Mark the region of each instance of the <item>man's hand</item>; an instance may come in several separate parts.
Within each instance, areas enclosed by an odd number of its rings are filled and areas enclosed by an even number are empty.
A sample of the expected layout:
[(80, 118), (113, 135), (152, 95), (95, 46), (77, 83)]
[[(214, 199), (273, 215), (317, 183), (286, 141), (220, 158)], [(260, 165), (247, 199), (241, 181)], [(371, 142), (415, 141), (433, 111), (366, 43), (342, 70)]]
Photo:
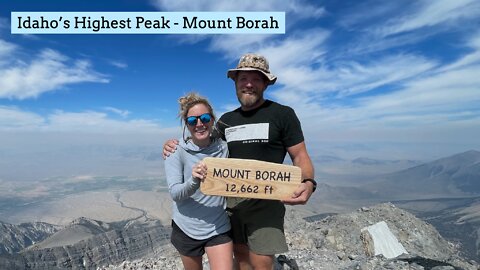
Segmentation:
[[(287, 148), (287, 150), (293, 162), (293, 165), (300, 167), (302, 170), (302, 179), (314, 179), (314, 170), (313, 165), (309, 156), (306, 149), (305, 142), (302, 142), (298, 144)], [(295, 191), (290, 198), (283, 201), (286, 204), (294, 205), (301, 204), (306, 204), (313, 192), (314, 187), (312, 182), (307, 181), (299, 185), (299, 186)]]
[(291, 198), (284, 200), (281, 201), (284, 203), (290, 205), (299, 205), (299, 204), (303, 205), (307, 203), (309, 199), (313, 192), (313, 183), (309, 182), (304, 182), (306, 183), (301, 183), (297, 189), (294, 192), (291, 197)]
[(170, 139), (165, 142), (163, 146), (163, 159), (165, 159), (171, 154), (175, 152), (176, 148), (179, 143), (180, 142), (176, 139)]

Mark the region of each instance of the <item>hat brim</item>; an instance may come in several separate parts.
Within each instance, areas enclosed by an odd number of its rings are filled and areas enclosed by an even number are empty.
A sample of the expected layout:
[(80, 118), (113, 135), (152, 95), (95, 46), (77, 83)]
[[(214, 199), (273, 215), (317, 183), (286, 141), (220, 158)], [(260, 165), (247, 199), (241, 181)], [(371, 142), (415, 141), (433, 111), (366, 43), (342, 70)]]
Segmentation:
[(229, 69), (227, 73), (227, 77), (233, 79), (231, 80), (235, 80), (237, 72), (240, 71), (257, 71), (262, 73), (266, 77), (268, 81), (268, 85), (272, 85), (276, 82), (277, 78), (277, 77), (272, 74), (268, 73), (265, 72), (259, 69), (253, 68), (240, 68), (238, 69)]

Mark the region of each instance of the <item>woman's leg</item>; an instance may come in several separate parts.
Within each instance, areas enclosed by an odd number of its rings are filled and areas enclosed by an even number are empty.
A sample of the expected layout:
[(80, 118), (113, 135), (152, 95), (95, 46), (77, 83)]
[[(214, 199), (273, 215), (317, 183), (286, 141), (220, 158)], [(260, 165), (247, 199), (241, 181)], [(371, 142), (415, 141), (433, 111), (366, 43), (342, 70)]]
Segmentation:
[(206, 247), (205, 249), (208, 257), (211, 270), (220, 270), (233, 269), (233, 245), (231, 241), (226, 243), (213, 246)]

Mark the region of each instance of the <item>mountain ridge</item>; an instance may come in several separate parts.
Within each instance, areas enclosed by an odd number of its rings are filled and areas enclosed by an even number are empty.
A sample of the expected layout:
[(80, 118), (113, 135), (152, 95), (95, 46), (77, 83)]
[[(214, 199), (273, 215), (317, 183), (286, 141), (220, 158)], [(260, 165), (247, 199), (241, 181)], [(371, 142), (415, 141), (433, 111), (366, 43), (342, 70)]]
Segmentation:
[(379, 176), (375, 182), (362, 186), (363, 189), (371, 191), (380, 198), (391, 200), (428, 198), (441, 197), (453, 197), (473, 195), (480, 195), (480, 181), (478, 181), (480, 174), (480, 152), (475, 150), (470, 150), (465, 152), (439, 159), (403, 170), (385, 175)]
[(52, 234), (60, 230), (61, 226), (54, 225), (43, 222), (37, 222), (23, 223), (16, 225), (11, 224), (0, 221), (0, 255), (5, 254), (10, 254), (18, 252), (38, 242), (42, 241), (48, 237)]
[[(75, 243), (66, 245), (49, 247), (41, 247), (25, 249), (20, 252), (12, 254), (3, 254), (0, 258), (0, 269), (64, 269), (68, 268), (81, 269), (93, 269), (103, 265), (118, 263), (124, 260), (142, 257), (150, 253), (154, 250), (161, 251), (168, 241), (169, 229), (164, 227), (159, 221), (146, 220), (141, 222), (131, 223), (120, 229), (112, 227), (114, 229), (82, 239)], [(72, 227), (67, 226), (67, 231)], [(79, 224), (71, 224), (76, 227)], [(87, 222), (89, 226), (92, 223)]]
[(107, 232), (114, 229), (116, 227), (108, 223), (83, 217), (74, 220), (60, 230), (47, 237), (46, 239), (29, 247), (25, 250), (35, 250), (47, 248), (51, 248), (64, 246), (71, 245), (90, 238), (96, 235)]

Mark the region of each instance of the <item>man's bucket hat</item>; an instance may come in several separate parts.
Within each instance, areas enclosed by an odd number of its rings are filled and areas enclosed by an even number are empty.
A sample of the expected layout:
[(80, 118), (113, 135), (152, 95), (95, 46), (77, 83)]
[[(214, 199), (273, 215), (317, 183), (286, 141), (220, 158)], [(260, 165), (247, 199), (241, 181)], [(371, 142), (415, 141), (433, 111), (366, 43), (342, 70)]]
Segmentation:
[(256, 54), (251, 53), (247, 53), (241, 57), (237, 66), (235, 69), (229, 69), (227, 73), (227, 77), (235, 80), (238, 71), (258, 71), (265, 75), (268, 81), (268, 85), (273, 85), (276, 81), (277, 77), (270, 73), (268, 60), (264, 56)]

